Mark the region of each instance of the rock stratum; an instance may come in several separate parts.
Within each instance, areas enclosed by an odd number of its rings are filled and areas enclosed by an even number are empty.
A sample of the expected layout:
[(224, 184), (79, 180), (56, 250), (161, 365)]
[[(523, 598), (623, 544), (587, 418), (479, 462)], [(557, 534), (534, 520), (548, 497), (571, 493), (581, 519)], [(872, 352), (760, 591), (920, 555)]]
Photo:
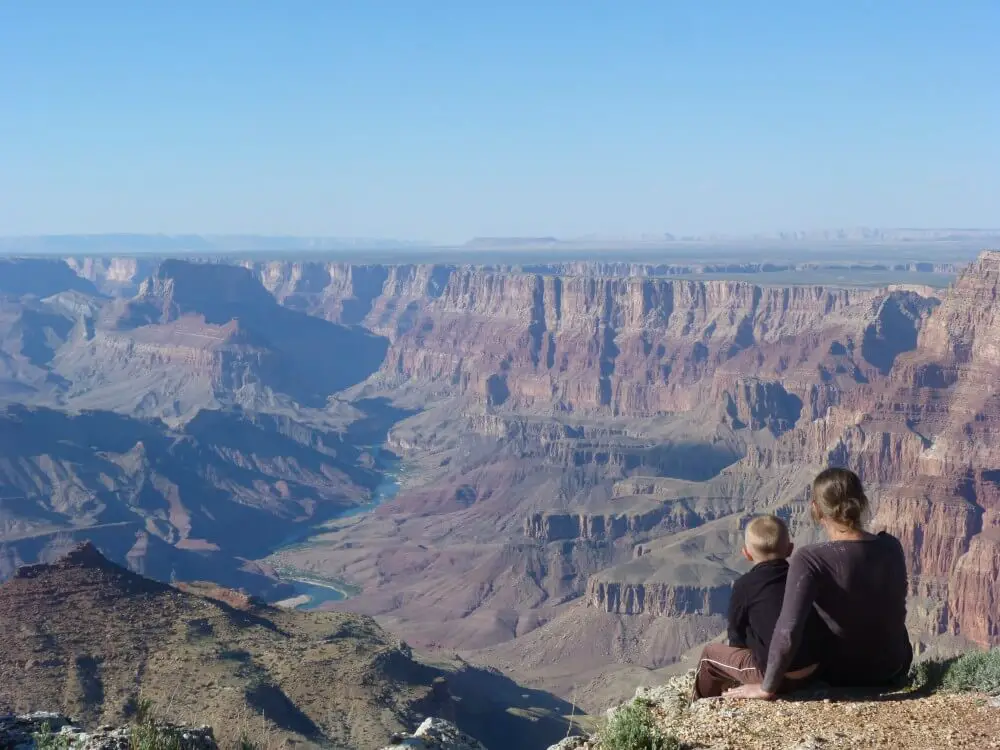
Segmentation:
[[(910, 559), (912, 638), (925, 655), (1000, 642), (1000, 603), (994, 591), (1000, 563), (996, 380), (1000, 370), (1000, 253), (984, 252), (946, 288), (909, 283), (921, 274), (958, 269), (901, 263), (890, 283), (853, 285), (851, 264), (780, 267), (564, 261), (529, 264), (389, 264), (228, 258), (216, 263), (124, 258), (19, 261), (17, 281), (0, 293), (0, 398), (10, 403), (0, 474), (1, 567), (8, 575), (21, 563), (50, 559), (84, 533), (117, 561), (164, 580), (215, 579), (273, 600), (289, 596), (288, 576), (335, 583), (355, 595), (321, 606), (369, 615), (420, 648), (445, 648), (568, 696), (589, 710), (630, 691), (649, 670), (666, 670), (721, 630), (731, 582), (744, 568), (737, 553), (742, 525), (753, 512), (776, 512), (788, 519), (799, 544), (816, 539), (805, 502), (811, 478), (825, 465), (847, 465), (860, 473), (876, 505), (871, 524), (899, 535)], [(389, 454), (399, 458), (397, 488), (372, 510)]]

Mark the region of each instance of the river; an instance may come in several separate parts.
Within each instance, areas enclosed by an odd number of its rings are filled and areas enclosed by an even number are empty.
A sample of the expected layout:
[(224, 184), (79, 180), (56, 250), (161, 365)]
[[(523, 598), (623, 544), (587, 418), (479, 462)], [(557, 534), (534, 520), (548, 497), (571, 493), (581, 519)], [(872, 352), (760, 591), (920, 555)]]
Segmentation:
[[(400, 488), (400, 475), (401, 463), (399, 458), (376, 447), (371, 449), (376, 465), (382, 472), (382, 479), (373, 492), (371, 502), (351, 509), (337, 516), (337, 518), (346, 518), (371, 511), (381, 504), (394, 498)], [(343, 588), (333, 583), (303, 576), (298, 578), (292, 574), (284, 579), (294, 587), (295, 594), (284, 601), (285, 606), (293, 606), (298, 609), (312, 610), (327, 602), (342, 600), (347, 597)], [(292, 539), (284, 546), (300, 546), (307, 543), (311, 537), (323, 533), (323, 528), (311, 530)]]

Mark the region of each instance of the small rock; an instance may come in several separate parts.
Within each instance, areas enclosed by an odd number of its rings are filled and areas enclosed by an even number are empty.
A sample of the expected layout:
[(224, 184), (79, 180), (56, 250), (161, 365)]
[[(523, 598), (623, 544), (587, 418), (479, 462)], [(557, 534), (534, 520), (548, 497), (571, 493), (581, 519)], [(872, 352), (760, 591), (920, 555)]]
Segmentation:
[(447, 721), (432, 717), (424, 720), (413, 735), (402, 738), (399, 742), (395, 742), (382, 750), (394, 750), (398, 748), (409, 748), (413, 750), (487, 750), (480, 742), (463, 732), (459, 728)]
[(803, 741), (789, 748), (789, 750), (823, 750), (823, 743), (819, 741), (815, 738), (811, 738)]

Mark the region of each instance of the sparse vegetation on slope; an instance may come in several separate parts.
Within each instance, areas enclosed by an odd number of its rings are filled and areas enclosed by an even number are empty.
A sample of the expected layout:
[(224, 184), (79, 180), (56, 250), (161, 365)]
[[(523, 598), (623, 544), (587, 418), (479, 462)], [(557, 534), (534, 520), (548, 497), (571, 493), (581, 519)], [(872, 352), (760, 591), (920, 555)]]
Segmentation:
[(343, 613), (289, 612), (214, 592), (215, 598), (196, 595), (140, 576), (108, 562), (93, 545), (83, 545), (57, 563), (21, 568), (14, 578), (0, 586), (0, 630), (7, 635), (0, 647), (0, 712), (22, 713), (42, 708), (68, 714), (87, 728), (129, 721), (129, 750), (174, 750), (173, 737), (158, 730), (165, 725), (217, 727), (219, 746), (242, 750), (271, 750), (286, 740), (308, 745), (376, 748), (393, 732), (407, 731), (428, 715), (441, 715), (489, 746), (564, 736), (569, 705), (541, 692), (524, 689), (502, 676), (448, 659), (424, 660), (367, 617)]

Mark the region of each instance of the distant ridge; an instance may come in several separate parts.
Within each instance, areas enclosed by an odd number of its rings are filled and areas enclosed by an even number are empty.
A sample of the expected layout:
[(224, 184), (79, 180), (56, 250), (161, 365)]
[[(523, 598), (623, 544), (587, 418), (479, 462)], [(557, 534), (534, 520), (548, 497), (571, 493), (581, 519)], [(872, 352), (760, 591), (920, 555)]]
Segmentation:
[(470, 249), (526, 249), (561, 248), (568, 249), (600, 246), (608, 248), (625, 247), (667, 247), (675, 245), (710, 243), (737, 245), (748, 243), (780, 243), (805, 242), (817, 244), (837, 244), (934, 243), (957, 242), (981, 245), (1000, 239), (1000, 228), (881, 228), (860, 227), (817, 230), (796, 230), (741, 234), (711, 233), (695, 235), (683, 235), (668, 233), (649, 233), (630, 235), (609, 235), (593, 234), (563, 238), (549, 236), (541, 237), (500, 237), (474, 238), (465, 243), (464, 247)]
[(185, 254), (204, 256), (255, 253), (303, 252), (308, 253), (462, 249), (472, 251), (494, 250), (653, 249), (712, 243), (732, 247), (764, 243), (772, 244), (810, 243), (816, 245), (928, 244), (945, 243), (969, 245), (979, 249), (1000, 244), (1000, 228), (882, 228), (859, 227), (816, 230), (796, 230), (741, 234), (712, 233), (685, 235), (669, 233), (641, 233), (624, 235), (588, 234), (575, 237), (539, 236), (511, 236), (477, 237), (456, 245), (424, 241), (382, 238), (237, 234), (218, 235), (202, 234), (157, 234), (127, 233), (0, 236), (0, 255), (54, 255), (69, 256), (92, 255), (152, 255), (167, 256)]
[(477, 237), (466, 242), (464, 247), (472, 249), (513, 248), (526, 246), (535, 247), (544, 247), (558, 244), (563, 241), (555, 237), (547, 236), (543, 237)]
[(357, 238), (250, 235), (148, 234), (111, 233), (107, 234), (79, 234), (0, 237), (0, 254), (14, 255), (61, 254), (178, 254), (186, 253), (203, 254), (249, 252), (306, 251), (315, 252), (345, 250), (425, 248), (429, 243), (382, 238)]

